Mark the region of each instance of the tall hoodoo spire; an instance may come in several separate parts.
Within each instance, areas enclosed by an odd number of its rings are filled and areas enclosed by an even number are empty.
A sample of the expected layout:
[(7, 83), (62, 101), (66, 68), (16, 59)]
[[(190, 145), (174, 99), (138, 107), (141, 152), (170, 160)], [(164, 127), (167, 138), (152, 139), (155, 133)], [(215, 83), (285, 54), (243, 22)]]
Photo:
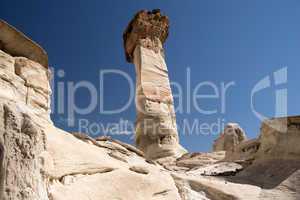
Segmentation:
[(163, 16), (158, 8), (152, 11), (147, 11), (143, 10), (137, 13), (131, 21), (123, 34), (125, 52), (127, 61), (134, 63), (136, 71), (136, 107), (137, 111), (136, 128), (136, 141), (137, 147), (143, 151), (148, 158), (158, 158), (170, 156), (178, 157), (187, 151), (179, 145), (179, 140), (176, 123), (176, 119), (173, 102), (173, 98), (169, 80), (167, 67), (165, 62), (163, 44), (168, 37), (169, 20), (167, 16)]

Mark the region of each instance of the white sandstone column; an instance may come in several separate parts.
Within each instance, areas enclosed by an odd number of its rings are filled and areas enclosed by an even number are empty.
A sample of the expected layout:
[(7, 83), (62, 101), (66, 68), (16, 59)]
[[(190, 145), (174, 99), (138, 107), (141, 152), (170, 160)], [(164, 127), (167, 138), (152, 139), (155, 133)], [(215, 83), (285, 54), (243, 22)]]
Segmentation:
[(187, 151), (179, 145), (179, 140), (176, 123), (176, 118), (174, 110), (173, 99), (168, 75), (168, 71), (164, 57), (164, 50), (162, 45), (168, 36), (168, 32), (169, 22), (167, 16), (162, 16), (159, 10), (153, 10), (152, 12), (142, 11), (138, 12), (127, 28), (124, 34), (124, 44), (127, 60), (134, 63), (136, 71), (136, 108), (137, 112), (136, 127), (136, 146), (145, 153), (146, 157), (152, 159), (170, 156), (179, 157)]

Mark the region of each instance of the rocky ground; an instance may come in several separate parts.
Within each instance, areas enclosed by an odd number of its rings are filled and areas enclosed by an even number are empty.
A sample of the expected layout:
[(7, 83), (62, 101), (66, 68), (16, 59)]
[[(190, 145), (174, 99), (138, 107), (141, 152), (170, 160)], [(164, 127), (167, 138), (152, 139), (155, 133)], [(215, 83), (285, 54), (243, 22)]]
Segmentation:
[(0, 107), (1, 119), (0, 131), (3, 145), (1, 174), (2, 180), (2, 193), (4, 199), (48, 199), (57, 200), (78, 199), (82, 200), (105, 199), (179, 199), (183, 200), (204, 199), (220, 200), (231, 199), (300, 199), (300, 162), (298, 157), (285, 159), (284, 157), (265, 158), (258, 158), (248, 162), (243, 160), (231, 161), (226, 161), (226, 153), (222, 151), (207, 153), (189, 153), (177, 159), (171, 158), (165, 158), (154, 160), (148, 160), (143, 157), (143, 153), (131, 145), (106, 137), (102, 137), (94, 139), (79, 133), (71, 134), (57, 128), (50, 123), (32, 114), (20, 109), (17, 104), (2, 99)]
[(132, 146), (106, 137), (93, 139), (83, 134), (76, 133), (72, 134), (56, 128), (49, 122), (33, 114), (23, 110), (16, 103), (2, 99), (0, 109), (1, 117), (1, 124), (0, 128), (3, 145), (1, 174), (2, 180), (2, 194), (5, 199), (51, 199), (55, 200), (78, 199), (82, 200), (103, 199), (180, 199), (188, 200), (201, 199), (299, 199), (300, 187), (299, 159), (290, 157), (289, 159), (275, 157), (266, 159), (262, 158), (248, 162), (240, 160), (236, 161), (225, 161), (225, 152), (221, 151), (209, 153), (196, 153), (186, 154), (180, 158), (164, 158), (156, 160), (148, 160), (143, 157), (143, 153)]

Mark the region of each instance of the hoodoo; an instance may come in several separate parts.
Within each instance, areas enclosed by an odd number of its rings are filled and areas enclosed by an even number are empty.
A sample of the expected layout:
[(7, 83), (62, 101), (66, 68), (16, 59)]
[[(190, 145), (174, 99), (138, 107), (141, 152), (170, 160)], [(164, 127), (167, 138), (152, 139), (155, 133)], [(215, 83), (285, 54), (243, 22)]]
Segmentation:
[(128, 62), (133, 62), (136, 70), (136, 108), (137, 112), (136, 127), (136, 141), (137, 147), (145, 153), (146, 157), (152, 159), (170, 156), (178, 157), (187, 151), (179, 145), (179, 140), (176, 123), (176, 118), (174, 110), (173, 99), (168, 76), (168, 72), (164, 57), (164, 52), (163, 45), (168, 35), (169, 22), (168, 17), (162, 15), (158, 9), (151, 11), (142, 11), (138, 12), (128, 26), (123, 35), (125, 52), (126, 56)]

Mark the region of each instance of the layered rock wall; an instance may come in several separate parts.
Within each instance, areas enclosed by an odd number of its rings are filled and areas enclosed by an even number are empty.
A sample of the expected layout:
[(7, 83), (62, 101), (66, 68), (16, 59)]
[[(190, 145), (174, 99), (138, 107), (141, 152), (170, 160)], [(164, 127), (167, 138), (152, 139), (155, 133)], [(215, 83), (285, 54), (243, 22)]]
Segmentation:
[(46, 136), (40, 124), (44, 123), (48, 124), (52, 124), (50, 117), (50, 99), (51, 91), (49, 83), (50, 77), (50, 73), (46, 67), (25, 57), (14, 57), (6, 52), (16, 55), (27, 55), (32, 58), (38, 59), (36, 52), (42, 53), (41, 49), (9, 25), (0, 20), (0, 40), (2, 44), (0, 52), (0, 151), (0, 199), (15, 200), (19, 199), (26, 200), (31, 200), (35, 199), (48, 200), (48, 195), (46, 181), (46, 177), (43, 171), (40, 156), (46, 149)]
[(300, 116), (292, 116), (288, 117), (284, 117), (271, 119), (264, 121), (261, 127), (261, 134), (259, 138), (260, 146), (257, 153), (258, 158), (266, 158), (291, 159), (300, 159)]
[(39, 158), (40, 154), (45, 151), (46, 147), (45, 140), (45, 135), (43, 131), (31, 116), (25, 113), (21, 112), (19, 106), (13, 103), (0, 101), (0, 130), (1, 162), (0, 177), (1, 181), (0, 194), (0, 199), (7, 200), (15, 200), (19, 199), (26, 200), (31, 200), (35, 199), (44, 200), (48, 199), (46, 182), (45, 180), (45, 176), (42, 172), (42, 164)]
[(51, 90), (49, 82), (50, 78), (50, 71), (46, 68), (35, 62), (24, 57), (14, 57), (0, 50), (0, 97), (8, 101), (13, 101), (17, 103), (22, 109), (23, 105), (27, 105), (30, 109), (30, 111), (50, 122), (50, 100)]

